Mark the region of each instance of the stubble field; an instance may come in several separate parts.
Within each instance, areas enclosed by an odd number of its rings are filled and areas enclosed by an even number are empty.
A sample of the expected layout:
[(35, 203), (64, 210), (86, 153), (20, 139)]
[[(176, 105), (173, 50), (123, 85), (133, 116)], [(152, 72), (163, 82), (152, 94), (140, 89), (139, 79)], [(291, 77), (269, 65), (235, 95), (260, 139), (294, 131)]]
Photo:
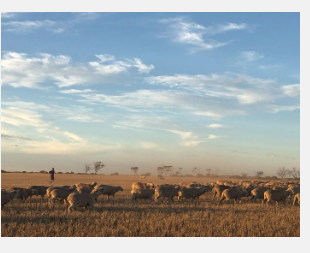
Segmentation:
[[(238, 237), (242, 236), (257, 237), (300, 237), (300, 207), (291, 205), (293, 203), (263, 206), (260, 201), (256, 203), (251, 203), (249, 198), (244, 198), (241, 204), (226, 203), (218, 206), (218, 200), (212, 201), (212, 193), (206, 193), (197, 200), (193, 201), (188, 200), (176, 201), (161, 200), (157, 203), (153, 201), (145, 200), (131, 201), (130, 196), (131, 184), (136, 181), (151, 182), (158, 184), (186, 182), (210, 183), (219, 179), (190, 177), (167, 177), (163, 180), (158, 180), (154, 175), (143, 180), (136, 176), (84, 175), (68, 174), (56, 174), (53, 186), (69, 185), (81, 182), (88, 183), (95, 181), (100, 184), (121, 185), (125, 191), (116, 193), (115, 198), (106, 199), (106, 196), (100, 196), (93, 210), (78, 209), (71, 213), (66, 212), (67, 207), (60, 203), (48, 205), (46, 200), (36, 196), (27, 201), (14, 200), (5, 206), (1, 212), (1, 237), (25, 237), (34, 236), (47, 237), (51, 236), (64, 237), (68, 236), (73, 237), (89, 236), (94, 237), (112, 236), (125, 237), (129, 236), (140, 237), (186, 236), (219, 237)], [(32, 185), (44, 185), (49, 186), (49, 175), (33, 173), (2, 173), (1, 188), (9, 189), (14, 186), (25, 187)]]

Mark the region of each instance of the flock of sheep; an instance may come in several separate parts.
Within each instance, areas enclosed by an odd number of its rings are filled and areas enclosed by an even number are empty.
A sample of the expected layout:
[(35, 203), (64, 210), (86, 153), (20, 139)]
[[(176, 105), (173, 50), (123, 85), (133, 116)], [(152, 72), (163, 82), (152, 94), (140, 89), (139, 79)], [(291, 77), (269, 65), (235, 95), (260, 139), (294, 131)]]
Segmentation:
[[(152, 183), (135, 182), (132, 184), (131, 197), (132, 200), (143, 199), (153, 199), (157, 201), (162, 198), (167, 198), (171, 200), (176, 196), (178, 200), (183, 199), (198, 199), (202, 194), (213, 191), (213, 201), (215, 197), (219, 198), (219, 204), (226, 200), (227, 201), (233, 200), (236, 202), (240, 202), (242, 198), (251, 196), (251, 201), (254, 202), (258, 199), (261, 199), (263, 203), (269, 204), (271, 200), (277, 202), (281, 201), (285, 203), (288, 197), (293, 197), (293, 205), (300, 205), (300, 182), (289, 182), (285, 183), (275, 182), (251, 181), (246, 181), (236, 182), (219, 180), (215, 183), (199, 184), (195, 182), (188, 184), (183, 182), (173, 185), (169, 184), (155, 185)], [(118, 191), (123, 191), (123, 187), (117, 186), (106, 185), (94, 183), (88, 184), (80, 183), (69, 186), (50, 187), (46, 186), (32, 186), (25, 188), (13, 187), (8, 191), (4, 189), (1, 190), (1, 208), (14, 199), (18, 199), (25, 200), (34, 196), (47, 197), (49, 204), (59, 200), (64, 201), (64, 204), (69, 205), (68, 210), (70, 212), (76, 207), (82, 207), (86, 208), (95, 204), (99, 195), (114, 196)]]
[(133, 201), (139, 198), (147, 198), (151, 199), (155, 194), (155, 202), (160, 198), (166, 197), (172, 201), (175, 196), (179, 200), (183, 198), (192, 199), (197, 199), (204, 193), (212, 191), (213, 195), (213, 200), (218, 196), (220, 205), (224, 200), (228, 201), (233, 200), (236, 202), (241, 200), (241, 198), (251, 196), (251, 201), (255, 203), (257, 199), (262, 199), (264, 203), (268, 204), (272, 201), (278, 202), (281, 201), (285, 203), (289, 196), (293, 196), (293, 205), (300, 204), (300, 183), (295, 182), (281, 183), (257, 181), (246, 181), (236, 182), (219, 180), (215, 183), (207, 184), (199, 184), (195, 182), (188, 184), (183, 182), (173, 185), (165, 184), (156, 186), (152, 183), (143, 183), (139, 182), (133, 183), (131, 192)]

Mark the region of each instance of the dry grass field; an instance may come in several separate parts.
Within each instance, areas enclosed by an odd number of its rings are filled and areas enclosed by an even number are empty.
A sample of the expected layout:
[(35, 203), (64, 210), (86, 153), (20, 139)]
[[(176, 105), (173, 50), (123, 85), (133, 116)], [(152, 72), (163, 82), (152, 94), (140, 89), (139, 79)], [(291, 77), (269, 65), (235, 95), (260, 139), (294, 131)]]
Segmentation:
[[(5, 206), (1, 212), (1, 237), (27, 237), (32, 236), (49, 237), (53, 236), (62, 237), (80, 237), (84, 236), (99, 237), (113, 236), (122, 237), (132, 236), (137, 237), (153, 236), (162, 237), (166, 236), (171, 237), (197, 236), (202, 237), (296, 237), (300, 236), (300, 207), (291, 205), (293, 203), (264, 206), (260, 203), (250, 203), (249, 197), (240, 204), (226, 203), (218, 206), (218, 200), (212, 202), (212, 193), (207, 193), (201, 196), (199, 200), (193, 201), (186, 200), (170, 202), (166, 200), (162, 200), (157, 203), (153, 201), (145, 200), (131, 201), (130, 196), (131, 184), (135, 181), (149, 181), (157, 184), (187, 182), (195, 181), (201, 183), (213, 182), (214, 179), (192, 177), (188, 178), (167, 177), (163, 180), (158, 180), (154, 175), (143, 180), (136, 176), (124, 176), (56, 174), (54, 185), (69, 185), (81, 182), (89, 183), (95, 181), (101, 184), (118, 185), (124, 188), (124, 192), (118, 192), (115, 197), (108, 199), (104, 196), (100, 196), (93, 210), (78, 209), (71, 213), (66, 212), (66, 208), (61, 202), (49, 206), (44, 198), (34, 197), (29, 201), (14, 200)], [(26, 187), (32, 185), (49, 185), (49, 175), (44, 174), (18, 173), (2, 173), (1, 187), (7, 189), (13, 186)]]

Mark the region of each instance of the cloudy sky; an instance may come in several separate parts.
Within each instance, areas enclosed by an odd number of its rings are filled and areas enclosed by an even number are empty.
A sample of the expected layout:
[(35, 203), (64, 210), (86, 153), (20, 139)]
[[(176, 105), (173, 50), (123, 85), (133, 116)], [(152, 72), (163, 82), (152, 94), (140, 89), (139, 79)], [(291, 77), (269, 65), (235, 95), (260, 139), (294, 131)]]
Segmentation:
[(55, 167), (56, 171), (69, 171), (82, 172), (84, 164), (102, 160), (106, 165), (102, 172), (131, 173), (130, 167), (138, 166), (141, 173), (149, 172), (156, 174), (157, 166), (172, 165), (176, 168), (183, 167), (183, 173), (190, 173), (195, 166), (204, 174), (208, 168), (220, 170), (219, 174), (237, 174), (243, 172), (250, 174), (262, 169), (266, 175), (274, 175), (280, 166), (289, 168), (300, 166), (300, 29), (298, 13), (1, 13), (2, 52), (1, 69), (1, 141), (2, 169), (38, 171)]

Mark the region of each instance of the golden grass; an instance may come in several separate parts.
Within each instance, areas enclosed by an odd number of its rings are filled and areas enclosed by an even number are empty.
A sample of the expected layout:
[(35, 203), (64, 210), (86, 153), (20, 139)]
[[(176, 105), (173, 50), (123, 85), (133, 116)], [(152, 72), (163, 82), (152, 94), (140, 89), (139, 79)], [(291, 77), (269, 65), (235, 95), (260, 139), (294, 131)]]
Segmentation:
[[(46, 200), (39, 197), (34, 197), (29, 201), (24, 201), (15, 200), (4, 207), (1, 213), (1, 236), (128, 236), (196, 236), (213, 237), (222, 236), (228, 237), (235, 236), (266, 236), (271, 237), (278, 236), (285, 237), (300, 236), (300, 209), (292, 204), (263, 206), (259, 203), (251, 204), (247, 198), (241, 204), (228, 204), (218, 205), (218, 201), (212, 202), (212, 194), (208, 193), (200, 197), (198, 201), (178, 201), (171, 202), (164, 200), (159, 202), (140, 200), (133, 203), (130, 199), (130, 189), (133, 181), (151, 181), (157, 184), (187, 182), (196, 181), (202, 183), (214, 181), (213, 179), (203, 178), (178, 178), (168, 177), (164, 180), (157, 180), (155, 176), (142, 180), (137, 176), (76, 175), (56, 174), (54, 185), (68, 185), (79, 182), (95, 182), (122, 186), (125, 191), (117, 193), (115, 198), (100, 197), (95, 206), (95, 210), (88, 210), (80, 209), (71, 213), (66, 212), (66, 208), (61, 202), (51, 206), (47, 205)], [(45, 174), (15, 173), (3, 173), (2, 178), (2, 187), (7, 189), (13, 186), (48, 185), (50, 176)]]

